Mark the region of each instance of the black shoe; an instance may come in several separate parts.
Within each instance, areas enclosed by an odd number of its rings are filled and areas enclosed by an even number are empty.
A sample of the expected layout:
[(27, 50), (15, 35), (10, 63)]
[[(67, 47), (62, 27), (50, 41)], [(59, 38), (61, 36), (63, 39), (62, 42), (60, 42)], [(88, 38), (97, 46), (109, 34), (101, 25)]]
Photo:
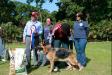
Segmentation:
[(26, 65), (27, 74), (28, 73), (32, 72), (31, 71), (31, 65)]
[(26, 65), (26, 69), (29, 70), (30, 70), (31, 66), (32, 65)]
[(33, 68), (38, 68), (40, 66), (36, 65), (32, 65)]
[(46, 65), (44, 64), (39, 65), (42, 67)]

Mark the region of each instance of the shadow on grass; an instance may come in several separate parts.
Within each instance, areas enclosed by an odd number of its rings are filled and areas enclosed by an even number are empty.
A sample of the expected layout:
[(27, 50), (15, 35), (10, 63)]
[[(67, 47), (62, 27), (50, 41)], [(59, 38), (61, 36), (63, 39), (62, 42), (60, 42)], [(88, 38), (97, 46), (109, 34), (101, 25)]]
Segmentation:
[(3, 65), (10, 62), (7, 61), (1, 61), (0, 59), (0, 65)]
[(85, 66), (86, 68), (87, 64), (92, 60), (90, 58), (86, 57), (87, 62)]
[(36, 66), (31, 66), (31, 68), (29, 69), (27, 69), (27, 73), (29, 74), (33, 71), (38, 69), (40, 67)]
[[(61, 61), (56, 61), (55, 64), (55, 66), (59, 68), (60, 69), (64, 69), (68, 66), (66, 62), (61, 62), (63, 61), (59, 62)], [(37, 70), (39, 67), (42, 67), (40, 66), (35, 66), (37, 67), (33, 66), (28, 70), (28, 74), (32, 72), (33, 71)], [(87, 64), (91, 61), (91, 59), (87, 57), (86, 60), (87, 58), (87, 62), (85, 66), (86, 68)], [(78, 66), (75, 66), (75, 68), (78, 68)], [(46, 66), (49, 64), (45, 65)], [(59, 70), (58, 72), (60, 72)], [(49, 68), (50, 68), (50, 67), (49, 66)]]

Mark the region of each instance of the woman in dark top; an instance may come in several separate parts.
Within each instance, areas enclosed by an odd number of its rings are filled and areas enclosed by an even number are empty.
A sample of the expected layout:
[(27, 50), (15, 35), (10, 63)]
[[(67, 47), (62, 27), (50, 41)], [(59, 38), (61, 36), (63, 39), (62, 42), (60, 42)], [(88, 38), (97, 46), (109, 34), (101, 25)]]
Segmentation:
[(80, 12), (76, 14), (76, 20), (74, 24), (74, 43), (77, 55), (77, 59), (79, 64), (78, 63), (79, 69), (80, 72), (84, 67), (86, 64), (86, 57), (85, 50), (87, 42), (88, 28), (88, 22), (86, 21), (84, 16), (83, 13)]
[(68, 25), (65, 21), (65, 23), (56, 23), (56, 24), (53, 30), (54, 30), (54, 48), (64, 48), (68, 49), (69, 38), (70, 34), (70, 28), (69, 23)]

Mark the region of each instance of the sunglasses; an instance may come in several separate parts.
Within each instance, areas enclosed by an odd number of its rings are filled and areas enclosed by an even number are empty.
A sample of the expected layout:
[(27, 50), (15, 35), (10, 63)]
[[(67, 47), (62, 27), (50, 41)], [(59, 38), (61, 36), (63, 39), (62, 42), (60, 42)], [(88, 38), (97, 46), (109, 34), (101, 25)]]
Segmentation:
[(78, 15), (76, 15), (76, 17), (81, 17)]

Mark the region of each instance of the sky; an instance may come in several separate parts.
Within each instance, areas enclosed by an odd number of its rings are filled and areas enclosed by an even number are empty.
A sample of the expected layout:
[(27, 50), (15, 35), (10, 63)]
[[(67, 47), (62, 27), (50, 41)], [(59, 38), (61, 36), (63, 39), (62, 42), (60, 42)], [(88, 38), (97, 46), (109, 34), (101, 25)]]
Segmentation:
[[(46, 3), (43, 4), (42, 9), (46, 9), (51, 12), (56, 11), (58, 11), (58, 6), (55, 5), (56, 2), (57, 4), (58, 0), (53, 0), (53, 2), (51, 3), (47, 2), (49, 1), (47, 0)], [(26, 0), (15, 0), (23, 3), (26, 3)], [(34, 6), (35, 6), (35, 3), (30, 4)]]

